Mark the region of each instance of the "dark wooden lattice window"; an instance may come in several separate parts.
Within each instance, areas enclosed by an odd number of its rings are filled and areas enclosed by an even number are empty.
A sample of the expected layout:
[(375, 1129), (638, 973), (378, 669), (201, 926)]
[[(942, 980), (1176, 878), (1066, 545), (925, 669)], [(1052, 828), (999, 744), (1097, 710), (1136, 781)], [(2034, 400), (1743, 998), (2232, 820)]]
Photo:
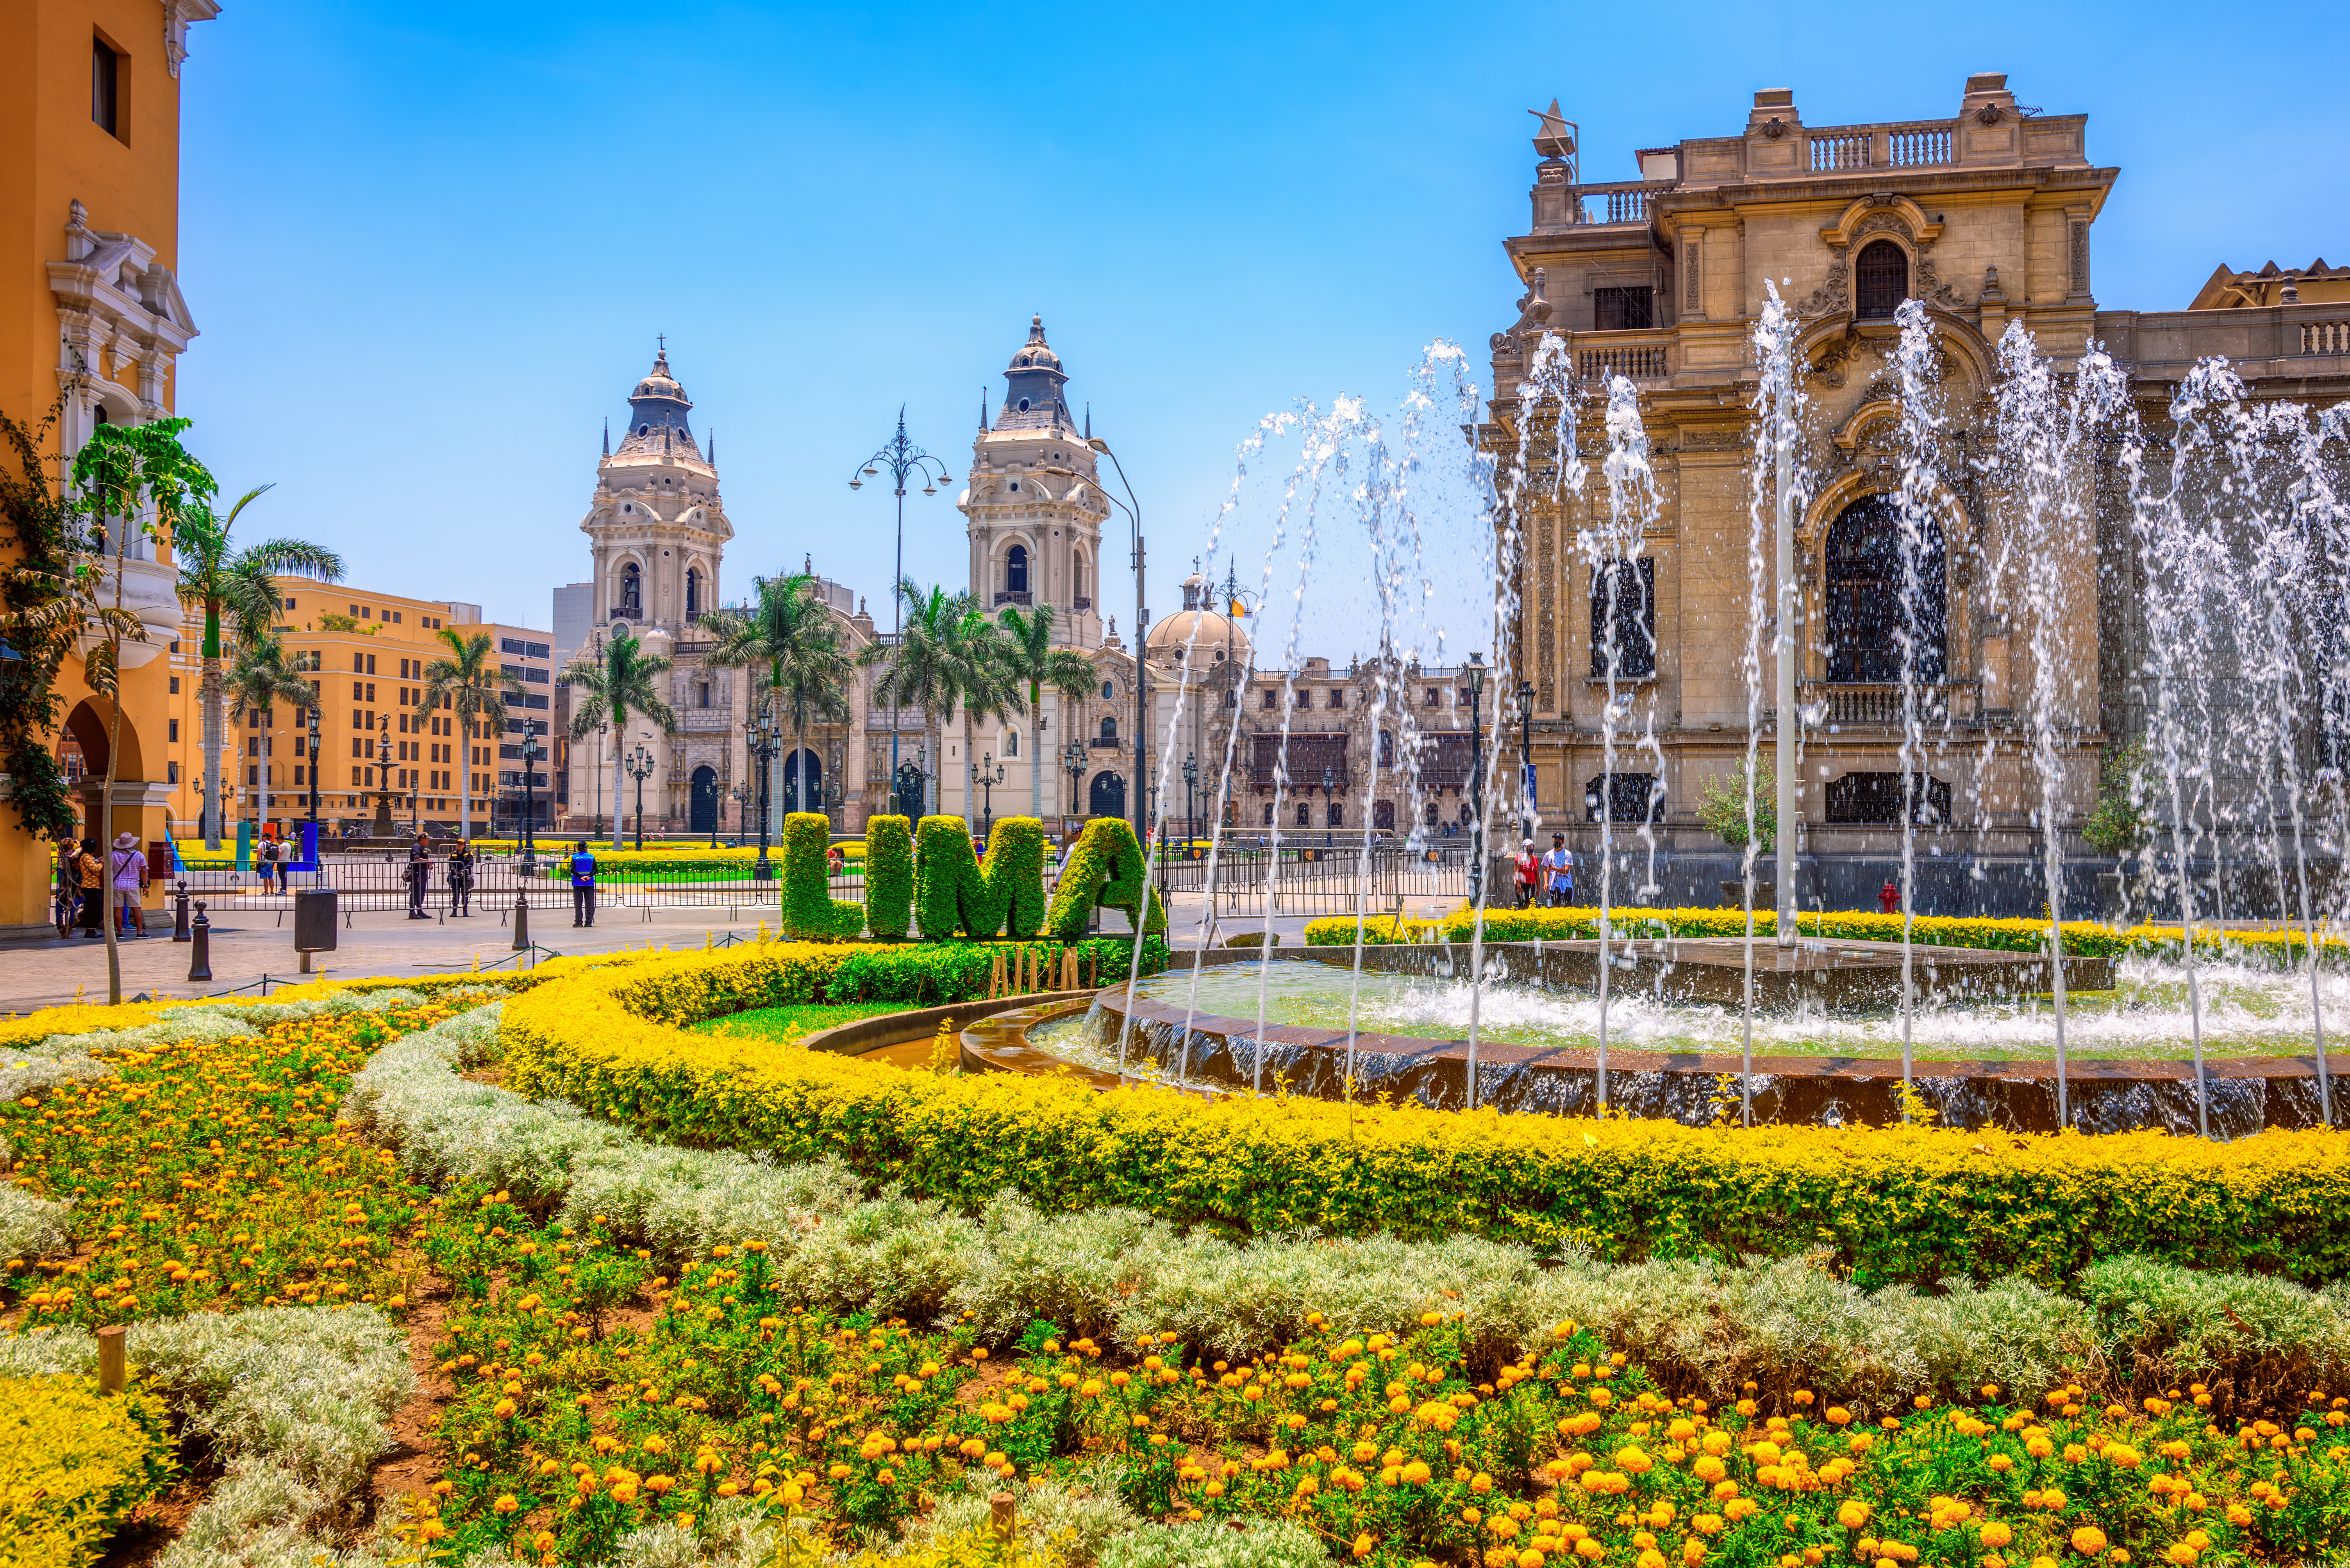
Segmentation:
[(1653, 289), (1649, 286), (1597, 287), (1594, 289), (1595, 331), (1648, 329), (1654, 325)]
[(1895, 243), (1882, 239), (1871, 242), (1860, 251), (1855, 265), (1856, 314), (1862, 319), (1891, 318), (1908, 294), (1908, 262), (1905, 252)]
[(1665, 791), (1654, 774), (1644, 773), (1617, 773), (1596, 776), (1587, 782), (1585, 793), (1586, 821), (1599, 822), (1602, 801), (1606, 803), (1607, 821), (1618, 825), (1660, 824), (1663, 820)]
[[(1897, 772), (1852, 772), (1829, 783), (1826, 794), (1826, 818), (1829, 823), (1851, 825), (1898, 825), (1902, 819), (1904, 800), (1903, 775)], [(1948, 783), (1921, 773), (1910, 774), (1909, 799), (1917, 826), (1946, 825), (1950, 819), (1951, 790)]]
[[(1929, 523), (1923, 536), (1906, 545), (1900, 516), (1888, 496), (1871, 494), (1846, 508), (1830, 528), (1826, 545), (1825, 585), (1828, 680), (1835, 683), (1889, 683), (1901, 680), (1905, 642), (1915, 648), (1915, 680), (1925, 684), (1941, 681), (1944, 673), (1947, 608), (1944, 549), (1939, 524)], [(1905, 555), (1914, 554), (1914, 592)]]
[(1590, 674), (1596, 679), (1608, 675), (1611, 656), (1610, 628), (1615, 671), (1619, 678), (1642, 679), (1654, 675), (1656, 664), (1655, 611), (1655, 558), (1646, 557), (1604, 563), (1592, 572)]

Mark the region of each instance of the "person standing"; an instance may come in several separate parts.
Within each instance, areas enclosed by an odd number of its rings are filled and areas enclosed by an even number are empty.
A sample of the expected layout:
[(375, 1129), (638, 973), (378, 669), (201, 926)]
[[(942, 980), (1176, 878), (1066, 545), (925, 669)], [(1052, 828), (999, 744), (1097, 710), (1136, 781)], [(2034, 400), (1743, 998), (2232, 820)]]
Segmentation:
[(59, 843), (57, 857), (55, 923), (59, 939), (68, 937), (79, 914), (81, 881), (80, 851), (78, 841), (67, 838)]
[(121, 935), (144, 937), (143, 924), (139, 903), (147, 877), (147, 860), (135, 833), (127, 831), (117, 837), (111, 860), (112, 882)]
[(411, 849), (408, 861), (409, 919), (430, 919), (431, 916), (424, 907), (429, 882), (432, 859), (428, 838), (420, 831)]
[(103, 940), (103, 933), (99, 927), (103, 909), (101, 888), (105, 871), (99, 841), (92, 837), (82, 839), (76, 861), (79, 883), (79, 916), (85, 938)]
[(1560, 908), (1569, 906), (1573, 896), (1573, 873), (1571, 854), (1565, 847), (1563, 833), (1554, 833), (1551, 849), (1543, 856), (1541, 864), (1544, 874), (1546, 907)]
[(446, 870), (451, 903), (451, 914), (461, 916), (470, 916), (470, 897), (473, 883), (474, 857), (469, 842), (460, 841), (449, 857)]
[(588, 848), (588, 840), (578, 839), (577, 847), (568, 863), (575, 913), (574, 927), (593, 928), (595, 914), (597, 860)]
[(264, 894), (274, 894), (277, 889), (276, 878), (278, 857), (278, 846), (276, 838), (264, 836), (256, 864)]
[(1534, 847), (1534, 841), (1530, 837), (1523, 840), (1521, 851), (1514, 860), (1515, 909), (1523, 909), (1534, 904), (1538, 896), (1540, 862)]

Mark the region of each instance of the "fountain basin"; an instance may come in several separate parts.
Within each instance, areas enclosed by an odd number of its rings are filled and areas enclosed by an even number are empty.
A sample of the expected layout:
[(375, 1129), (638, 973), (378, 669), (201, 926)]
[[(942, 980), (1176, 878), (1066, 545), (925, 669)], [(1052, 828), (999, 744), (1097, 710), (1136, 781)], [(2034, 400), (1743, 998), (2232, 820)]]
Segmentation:
[[(1261, 1075), (1266, 1091), (1340, 1099), (1347, 1071), (1348, 1033), (1342, 1025), (1269, 1022), (1260, 1033), (1253, 1017), (1235, 1016), (1231, 998), (1194, 1012), (1185, 1031), (1187, 977), (1176, 973), (1145, 984), (1132, 999), (1123, 985), (1105, 989), (1086, 1008), (1068, 1002), (1005, 1014), (964, 1032), (965, 1068), (1059, 1073), (1097, 1087), (1179, 1081), (1195, 1092), (1247, 1092)], [(1866, 1053), (1797, 1055), (1773, 1052), (1761, 1028), (1750, 1089), (1757, 1122), (1885, 1126), (1903, 1119), (1900, 1064), (1879, 1045)], [(1736, 1049), (1643, 1050), (1631, 1026), (1607, 1054), (1609, 1114), (1668, 1118), (1691, 1126), (1740, 1118), (1741, 1062)], [(2104, 1056), (2073, 1060), (2066, 1074), (2069, 1125), (2086, 1133), (2152, 1128), (2191, 1134), (2199, 1127), (2198, 1085), (2190, 1061)], [(2046, 1132), (2058, 1127), (2054, 1065), (2046, 1060), (1920, 1060), (1912, 1070), (1917, 1094), (1941, 1126)], [(1599, 1109), (1598, 1054), (1590, 1043), (1534, 1044), (1520, 1038), (1482, 1039), (1476, 1051), (1479, 1105), (1520, 1114), (1588, 1115)], [(2214, 1136), (2319, 1125), (2321, 1099), (2314, 1055), (2213, 1056), (2204, 1075)], [(1353, 1035), (1356, 1094), (1451, 1109), (1468, 1103), (1468, 1041), (1362, 1029)], [(1597, 944), (1544, 944), (1541, 954), (1511, 943), (1490, 954), (1516, 972), (1569, 985), (1596, 973)], [(1326, 950), (1326, 957), (1276, 961), (1285, 989), (1323, 984), (1326, 998), (1351, 983), (1352, 950)], [(1428, 974), (1443, 950), (1397, 948), (1365, 950), (1366, 974)], [(1663, 967), (1617, 971), (1620, 978), (1647, 972), (1647, 997), (1627, 989), (1627, 1011), (1655, 1002), (1655, 983), (1710, 965)], [(1789, 992), (1837, 971), (1824, 961), (1790, 969)], [(2067, 961), (2074, 982), (2097, 980), (2104, 961)], [(1114, 1069), (1120, 1028), (1136, 1074), (1122, 1080)], [(1939, 977), (1980, 978), (1937, 950)], [(1247, 971), (1227, 972), (1244, 983), (1256, 956), (1232, 954)], [(1826, 1021), (1815, 999), (1807, 1019)], [(1591, 1009), (1588, 996), (1559, 1002)], [(1704, 1008), (1718, 1030), (1721, 1012)]]

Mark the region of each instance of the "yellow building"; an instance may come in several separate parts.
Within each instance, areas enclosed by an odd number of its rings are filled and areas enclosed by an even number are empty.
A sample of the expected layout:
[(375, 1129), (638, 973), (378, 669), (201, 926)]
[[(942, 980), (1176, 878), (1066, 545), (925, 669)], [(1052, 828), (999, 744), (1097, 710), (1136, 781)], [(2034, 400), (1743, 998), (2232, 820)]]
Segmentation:
[[(283, 614), (276, 628), (292, 668), (319, 692), (318, 816), (334, 830), (374, 822), (379, 794), (392, 794), (392, 816), (403, 831), (411, 819), (455, 827), (464, 743), (451, 715), (423, 711), (424, 670), (450, 651), (440, 631), (493, 637), (503, 670), (520, 684), (523, 697), (508, 703), (507, 734), (472, 737), (472, 818), (477, 834), (488, 824), (492, 802), (520, 793), (519, 760), (525, 723), (535, 722), (543, 749), (552, 712), (551, 633), (483, 622), (476, 605), (432, 601), (288, 576), (276, 579)], [(224, 723), (224, 783), (231, 802), (224, 821), (288, 824), (307, 816), (312, 784), (307, 714), (283, 705), (255, 710)], [(172, 813), (175, 832), (186, 840), (200, 831), (203, 764), (199, 701), (201, 618), (192, 614), (172, 649), (170, 704)], [(543, 820), (549, 774), (542, 762), (536, 784)]]
[[(180, 81), (188, 24), (217, 15), (214, 0), (0, 0), (0, 255), (16, 258), (0, 269), (0, 411), (31, 428), (58, 410), (42, 441), (48, 479), (58, 482), (98, 424), (148, 421), (172, 413), (175, 360), (197, 332), (177, 284)], [(88, 691), (79, 654), (68, 658), (56, 683), (64, 726), (57, 749), (79, 752), (78, 806), (94, 834), (109, 746), (116, 745), (115, 826), (150, 843), (161, 837), (169, 799), (164, 763), (169, 641), (180, 625), (168, 540), (138, 544), (121, 567), (121, 598), (149, 627), (148, 639), (124, 648), (120, 740), (113, 738), (113, 705)], [(51, 846), (0, 809), (0, 938), (37, 934), (47, 920)], [(160, 882), (147, 902), (160, 905)]]

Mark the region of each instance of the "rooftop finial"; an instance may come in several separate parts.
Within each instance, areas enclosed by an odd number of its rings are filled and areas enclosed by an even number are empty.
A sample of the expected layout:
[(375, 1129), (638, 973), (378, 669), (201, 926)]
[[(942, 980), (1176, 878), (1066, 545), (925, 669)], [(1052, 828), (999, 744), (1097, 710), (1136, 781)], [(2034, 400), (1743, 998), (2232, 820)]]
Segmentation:
[(609, 422), (608, 415), (604, 420), (602, 445), (603, 455), (608, 458), (610, 454), (609, 433)]

